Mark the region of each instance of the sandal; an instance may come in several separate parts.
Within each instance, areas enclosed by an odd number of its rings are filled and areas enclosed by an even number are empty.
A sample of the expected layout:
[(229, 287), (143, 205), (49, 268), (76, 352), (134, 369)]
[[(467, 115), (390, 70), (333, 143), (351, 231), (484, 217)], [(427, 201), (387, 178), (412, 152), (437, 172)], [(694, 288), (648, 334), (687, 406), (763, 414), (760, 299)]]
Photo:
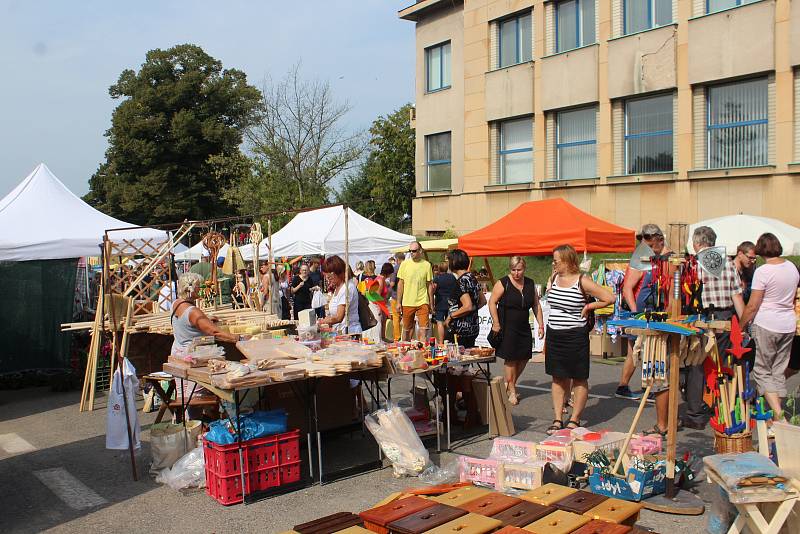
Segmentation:
[(551, 425), (546, 429), (546, 434), (551, 435), (558, 431), (563, 429), (564, 428), (563, 421), (561, 420), (553, 420), (553, 424)]
[(663, 438), (666, 438), (667, 434), (667, 430), (661, 430), (656, 423), (651, 429), (649, 429), (645, 430), (641, 433), (646, 436), (649, 435), (659, 435)]
[[(570, 419), (567, 423), (566, 428), (571, 430), (577, 428), (579, 428), (581, 425), (579, 421), (577, 421)], [(570, 426), (570, 425), (574, 425), (575, 426)]]

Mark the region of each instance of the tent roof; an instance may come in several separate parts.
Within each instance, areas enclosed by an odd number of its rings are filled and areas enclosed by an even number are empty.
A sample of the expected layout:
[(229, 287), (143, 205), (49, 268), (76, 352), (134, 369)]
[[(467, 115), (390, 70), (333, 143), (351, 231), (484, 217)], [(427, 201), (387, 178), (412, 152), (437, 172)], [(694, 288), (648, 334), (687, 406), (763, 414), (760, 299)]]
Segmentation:
[(800, 255), (800, 229), (776, 219), (744, 214), (737, 214), (701, 221), (689, 226), (686, 246), (688, 250), (693, 252), (692, 237), (695, 228), (702, 226), (710, 226), (717, 235), (716, 245), (725, 246), (728, 255), (735, 255), (739, 244), (744, 241), (750, 241), (755, 243), (760, 235), (766, 232), (772, 232), (779, 240), (783, 248), (783, 255)]
[[(135, 226), (109, 216), (93, 208), (72, 193), (44, 164), (40, 163), (19, 185), (0, 201), (0, 261), (20, 261), (71, 258), (97, 255), (106, 230)], [(166, 232), (146, 228), (133, 228), (112, 233), (114, 239), (168, 239)]]
[[(210, 256), (210, 252), (207, 250), (202, 241), (200, 241), (190, 248), (184, 246), (184, 250), (180, 252), (176, 252), (174, 256), (174, 261), (199, 261), (204, 256)], [(225, 244), (218, 252), (218, 257), (224, 257), (226, 256), (229, 245)]]
[(524, 203), (503, 217), (485, 227), (460, 237), (458, 241), (459, 247), (472, 256), (549, 255), (553, 249), (562, 244), (571, 244), (578, 252), (628, 252), (634, 250), (635, 240), (635, 231), (606, 222), (583, 211), (561, 198), (555, 198)]
[[(454, 247), (458, 245), (458, 239), (434, 239), (422, 241), (422, 245), (425, 252), (446, 252), (451, 246)], [(407, 252), (407, 245), (394, 248), (390, 252), (397, 253)]]
[[(345, 242), (344, 213), (344, 206), (333, 206), (299, 213), (280, 230), (272, 236), (273, 255), (277, 258), (284, 257), (295, 257), (305, 255), (344, 255)], [(407, 245), (416, 239), (412, 236), (400, 233), (367, 219), (349, 207), (348, 225), (349, 237), (349, 254), (354, 258), (372, 258), (382, 255), (388, 255), (393, 248)], [(248, 246), (240, 248), (244, 259), (248, 261), (252, 259), (252, 247)], [(259, 247), (259, 256), (266, 259), (268, 252), (266, 237)]]

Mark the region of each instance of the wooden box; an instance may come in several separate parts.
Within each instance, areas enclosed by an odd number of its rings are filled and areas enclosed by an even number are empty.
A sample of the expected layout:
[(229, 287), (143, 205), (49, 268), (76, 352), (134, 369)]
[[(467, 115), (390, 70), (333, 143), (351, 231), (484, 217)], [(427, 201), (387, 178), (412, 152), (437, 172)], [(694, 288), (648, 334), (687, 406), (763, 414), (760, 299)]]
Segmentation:
[(521, 499), (546, 505), (550, 505), (579, 490), (559, 485), (552, 483), (548, 483), (538, 488), (519, 496)]
[(526, 526), (525, 530), (538, 534), (566, 534), (571, 533), (591, 521), (588, 517), (561, 510), (557, 510), (552, 513)]
[(349, 512), (340, 512), (317, 519), (309, 522), (294, 526), (292, 529), (300, 534), (331, 534), (352, 526), (359, 526), (363, 523), (360, 517)]
[(420, 534), (467, 514), (464, 510), (443, 504), (437, 503), (434, 506), (424, 509), (392, 522), (387, 525), (390, 532), (402, 534)]
[(386, 525), (392, 522), (424, 509), (436, 505), (433, 501), (416, 496), (411, 496), (391, 502), (387, 504), (363, 511), (359, 515), (364, 520), (364, 524), (367, 529), (380, 534), (389, 534)]
[(599, 505), (608, 498), (607, 496), (595, 494), (581, 490), (567, 496), (553, 504), (558, 509), (578, 514), (582, 514)]
[(450, 491), (447, 493), (431, 498), (432, 501), (456, 507), (489, 494), (491, 490), (474, 486), (467, 486)]
[(555, 507), (538, 504), (533, 502), (524, 501), (493, 516), (493, 518), (501, 521), (504, 526), (508, 525), (522, 527), (556, 511)]
[(572, 534), (628, 534), (632, 530), (630, 526), (613, 523), (600, 520), (591, 520), (590, 522), (573, 532)]
[(493, 516), (511, 507), (524, 502), (517, 498), (494, 492), (483, 496), (461, 505), (458, 508), (474, 513), (489, 517)]
[(643, 506), (641, 503), (626, 501), (614, 498), (609, 498), (584, 513), (588, 517), (609, 522), (627, 525), (632, 527), (638, 519), (640, 511)]
[(425, 534), (488, 534), (503, 525), (500, 521), (496, 519), (472, 513), (468, 514), (430, 530)]

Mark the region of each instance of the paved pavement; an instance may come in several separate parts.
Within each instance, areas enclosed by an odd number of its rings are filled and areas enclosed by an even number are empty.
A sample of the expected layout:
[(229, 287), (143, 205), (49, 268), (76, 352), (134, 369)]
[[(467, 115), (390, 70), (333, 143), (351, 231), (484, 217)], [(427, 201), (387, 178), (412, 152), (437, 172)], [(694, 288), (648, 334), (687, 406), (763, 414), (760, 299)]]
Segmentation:
[[(361, 511), (390, 493), (406, 487), (420, 485), (419, 479), (393, 479), (391, 467), (325, 485), (312, 487), (249, 505), (221, 506), (200, 490), (182, 493), (156, 483), (146, 474), (149, 461), (149, 433), (144, 430), (154, 420), (154, 414), (142, 414), (143, 446), (137, 456), (141, 480), (132, 481), (127, 452), (104, 450), (105, 410), (101, 402), (93, 413), (78, 413), (79, 392), (51, 393), (47, 388), (0, 392), (0, 504), (2, 532), (37, 532), (47, 530), (58, 532), (281, 532), (296, 524), (338, 511)], [(591, 397), (584, 415), (588, 426), (626, 431), (635, 412), (636, 402), (613, 398), (620, 366), (592, 364)], [(548, 389), (549, 382), (541, 364), (530, 364), (523, 376), (522, 402), (514, 410), (514, 421), (521, 439), (540, 440), (552, 419)], [(702, 532), (706, 518), (663, 515), (644, 511), (640, 523), (663, 533), (678, 527), (687, 532)], [(686, 430), (679, 433), (679, 453), (688, 450), (698, 454), (708, 454), (713, 443), (710, 429), (704, 431)], [(332, 456), (356, 455), (370, 459), (374, 453), (355, 446), (349, 440), (361, 437), (358, 432), (332, 439), (329, 449)], [(456, 453), (486, 457), (492, 443), (485, 439), (458, 449)], [(640, 427), (645, 428), (654, 424), (654, 408), (645, 410)], [(455, 453), (432, 454), (436, 464), (453, 462)], [(699, 494), (707, 501), (711, 489), (704, 481), (698, 485)], [(395, 381), (392, 390), (399, 392), (410, 389)], [(497, 364), (492, 372), (501, 371)]]

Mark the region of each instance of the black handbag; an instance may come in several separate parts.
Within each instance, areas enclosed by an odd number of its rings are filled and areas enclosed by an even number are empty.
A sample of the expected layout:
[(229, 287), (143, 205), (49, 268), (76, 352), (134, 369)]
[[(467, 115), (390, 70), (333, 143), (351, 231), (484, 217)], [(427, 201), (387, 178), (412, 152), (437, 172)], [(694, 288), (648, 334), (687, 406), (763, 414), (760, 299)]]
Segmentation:
[(508, 283), (508, 279), (504, 287), (504, 293), (502, 299), (502, 306), (503, 314), (501, 318), (501, 329), (498, 333), (491, 329), (487, 336), (487, 341), (491, 347), (497, 350), (502, 343), (503, 339), (503, 331), (505, 327), (505, 300), (507, 291)]

